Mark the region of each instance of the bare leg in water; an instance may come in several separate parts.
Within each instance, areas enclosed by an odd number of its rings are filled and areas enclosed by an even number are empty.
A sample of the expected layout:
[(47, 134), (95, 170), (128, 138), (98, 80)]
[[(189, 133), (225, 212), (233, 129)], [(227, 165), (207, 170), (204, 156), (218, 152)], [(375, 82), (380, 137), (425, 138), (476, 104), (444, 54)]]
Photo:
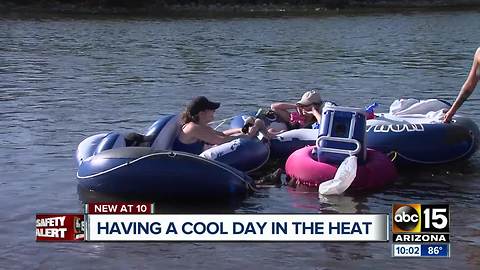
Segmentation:
[[(264, 173), (261, 174), (258, 172), (251, 176), (255, 179), (255, 184), (260, 187), (269, 187), (273, 186), (280, 187), (282, 184), (281, 176), (283, 172), (282, 168), (278, 168), (272, 172), (265, 175)], [(245, 133), (248, 129), (248, 135), (256, 134), (259, 132), (261, 133), (269, 140), (275, 137), (275, 134), (270, 133), (267, 129), (265, 124), (263, 120), (257, 118), (256, 120), (254, 117), (248, 117), (245, 122), (245, 126), (243, 130)]]
[(283, 171), (281, 168), (277, 168), (276, 170), (272, 172), (265, 175), (265, 174), (259, 175), (261, 174), (257, 173), (253, 175), (251, 175), (255, 180), (255, 184), (260, 187), (269, 187), (273, 186), (277, 187), (281, 187), (282, 185), (281, 174), (282, 176)]
[(274, 138), (276, 134), (270, 133), (269, 130), (267, 130), (266, 126), (263, 120), (256, 118), (258, 119), (256, 119), (252, 117), (248, 117), (246, 121), (246, 125), (251, 125), (251, 127), (248, 132), (249, 136), (251, 134), (255, 134), (259, 132), (260, 132), (269, 140)]

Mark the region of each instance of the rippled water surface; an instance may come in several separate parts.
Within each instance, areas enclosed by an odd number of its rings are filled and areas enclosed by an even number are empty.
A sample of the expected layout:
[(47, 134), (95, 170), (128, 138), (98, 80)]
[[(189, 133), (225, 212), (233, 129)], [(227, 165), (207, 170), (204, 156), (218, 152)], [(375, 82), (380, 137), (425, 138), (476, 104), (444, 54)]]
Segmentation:
[[(296, 100), (306, 87), (319, 87), (325, 99), (349, 106), (363, 106), (377, 100), (385, 111), (393, 99), (403, 97), (454, 99), (468, 72), (475, 49), (479, 46), (480, 12), (410, 12), (295, 18), (180, 19), (102, 18), (0, 18), (0, 225), (0, 268), (82, 269), (181, 268), (296, 269), (368, 268), (372, 269), (419, 268), (436, 267), (440, 268), (477, 269), (480, 265), (480, 160), (478, 155), (458, 164), (405, 172), (393, 186), (375, 194), (318, 198), (318, 194), (296, 192), (285, 187), (265, 189), (237, 204), (206, 207), (202, 210), (241, 213), (344, 212), (374, 213), (389, 212), (393, 202), (441, 202), (451, 204), (452, 258), (440, 260), (420, 259), (391, 259), (390, 243), (110, 243), (50, 244), (34, 242), (34, 213), (39, 212), (80, 212), (84, 194), (77, 192), (73, 155), (78, 143), (87, 136), (104, 131), (142, 131), (161, 115), (178, 111), (195, 95), (206, 95), (222, 103), (217, 119), (252, 110), (279, 100)], [(462, 112), (480, 122), (480, 101), (476, 92), (462, 108)]]

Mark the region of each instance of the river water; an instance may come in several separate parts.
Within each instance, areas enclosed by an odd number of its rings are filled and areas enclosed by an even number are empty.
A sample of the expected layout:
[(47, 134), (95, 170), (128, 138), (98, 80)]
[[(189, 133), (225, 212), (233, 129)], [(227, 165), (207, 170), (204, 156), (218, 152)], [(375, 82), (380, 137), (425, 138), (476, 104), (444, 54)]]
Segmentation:
[[(470, 68), (473, 54), (478, 46), (479, 12), (468, 11), (380, 13), (308, 17), (293, 17), (168, 19), (104, 17), (100, 18), (48, 18), (10, 17), (0, 19), (0, 221), (0, 269), (27, 269), (76, 269), (189, 268), (210, 269), (214, 267), (234, 269), (258, 268), (273, 269), (395, 268), (424, 269), (428, 267), (442, 268), (477, 269), (480, 265), (480, 157), (477, 153), (470, 160), (451, 165), (404, 172), (394, 185), (374, 194), (318, 198), (318, 194), (296, 192), (285, 187), (265, 189), (236, 204), (202, 208), (205, 212), (262, 213), (312, 213), (319, 212), (388, 213), (394, 202), (449, 203), (451, 208), (452, 255), (450, 259), (391, 259), (391, 243), (112, 243), (51, 244), (34, 242), (34, 214), (38, 212), (81, 212), (84, 194), (77, 192), (76, 169), (73, 157), (77, 144), (87, 136), (109, 130), (142, 131), (161, 115), (179, 111), (193, 96), (202, 94), (223, 104), (215, 116), (219, 119), (258, 108), (279, 100), (295, 101), (306, 88), (319, 87), (324, 98), (346, 106), (365, 106), (374, 101), (381, 103), (379, 110), (386, 110), (394, 98), (405, 97), (454, 99)], [(480, 122), (480, 100), (475, 92), (460, 111)]]

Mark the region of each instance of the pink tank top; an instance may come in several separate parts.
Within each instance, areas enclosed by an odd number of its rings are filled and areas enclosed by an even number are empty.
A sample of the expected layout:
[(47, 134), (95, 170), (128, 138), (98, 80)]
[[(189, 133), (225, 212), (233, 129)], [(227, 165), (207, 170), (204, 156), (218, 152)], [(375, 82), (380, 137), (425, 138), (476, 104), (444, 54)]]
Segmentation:
[(290, 123), (294, 124), (297, 123), (302, 127), (305, 125), (305, 118), (299, 113), (295, 111), (290, 114)]

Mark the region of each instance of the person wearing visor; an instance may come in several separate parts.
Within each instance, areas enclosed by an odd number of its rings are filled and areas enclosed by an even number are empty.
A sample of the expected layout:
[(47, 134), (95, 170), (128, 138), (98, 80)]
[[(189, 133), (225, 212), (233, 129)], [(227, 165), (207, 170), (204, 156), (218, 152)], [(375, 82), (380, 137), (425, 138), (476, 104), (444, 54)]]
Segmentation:
[(258, 131), (266, 128), (261, 126), (263, 122), (255, 121), (254, 125), (244, 134), (240, 128), (227, 130), (222, 132), (214, 130), (211, 126), (207, 125), (214, 120), (215, 111), (220, 107), (220, 103), (210, 101), (204, 96), (198, 96), (191, 101), (181, 116), (182, 126), (179, 134), (175, 140), (173, 146), (173, 150), (186, 152), (194, 154), (201, 154), (205, 149), (205, 145), (219, 145), (241, 137), (255, 137)]
[[(277, 116), (285, 123), (287, 124), (288, 130), (302, 128), (311, 128), (321, 122), (321, 107), (323, 102), (319, 93), (315, 90), (309, 90), (303, 94), (302, 98), (296, 103), (273, 103), (271, 106), (271, 110), (275, 112)], [(274, 133), (282, 132), (279, 130), (269, 130), (269, 132)]]

